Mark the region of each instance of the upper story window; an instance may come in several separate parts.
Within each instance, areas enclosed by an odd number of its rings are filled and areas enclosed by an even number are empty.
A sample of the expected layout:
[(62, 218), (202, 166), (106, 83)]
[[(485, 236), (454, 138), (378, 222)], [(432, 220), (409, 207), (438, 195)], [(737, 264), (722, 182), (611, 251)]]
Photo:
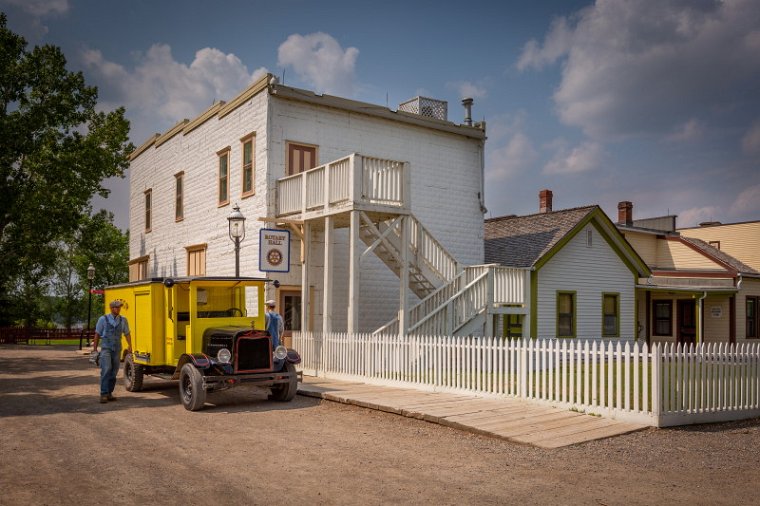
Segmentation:
[(287, 175), (297, 174), (311, 169), (317, 166), (318, 150), (318, 146), (291, 142), (287, 142), (286, 171)]
[(220, 207), (229, 203), (229, 168), (230, 148), (228, 147), (216, 153), (218, 154), (218, 204)]
[(200, 244), (198, 245), (190, 246), (186, 247), (187, 253), (187, 276), (204, 276), (206, 273), (206, 258), (207, 244)]
[(184, 216), (183, 193), (184, 195), (184, 172), (181, 172), (175, 175), (175, 220), (179, 221), (183, 220)]
[(255, 168), (254, 164), (255, 134), (251, 134), (241, 139), (242, 147), (242, 196), (244, 197), (249, 196), (254, 194), (254, 172)]
[(149, 189), (144, 192), (144, 199), (145, 221), (145, 232), (150, 232), (152, 227), (152, 189)]
[(149, 278), (148, 277), (148, 272), (149, 256), (145, 254), (145, 256), (134, 259), (129, 262), (129, 281), (137, 281)]

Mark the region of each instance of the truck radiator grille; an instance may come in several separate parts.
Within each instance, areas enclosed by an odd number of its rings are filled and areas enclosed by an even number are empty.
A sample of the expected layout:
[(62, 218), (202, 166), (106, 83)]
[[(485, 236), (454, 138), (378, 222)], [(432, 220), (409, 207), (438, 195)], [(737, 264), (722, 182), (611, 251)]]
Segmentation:
[(270, 370), (272, 367), (272, 352), (269, 338), (250, 338), (240, 337), (237, 342), (237, 350), (235, 356), (236, 368), (237, 372), (246, 372), (262, 370)]

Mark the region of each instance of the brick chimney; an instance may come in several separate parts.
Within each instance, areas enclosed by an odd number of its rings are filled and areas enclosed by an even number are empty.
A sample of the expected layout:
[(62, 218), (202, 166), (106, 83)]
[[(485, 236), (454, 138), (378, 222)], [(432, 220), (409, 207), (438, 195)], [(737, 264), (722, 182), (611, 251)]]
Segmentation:
[(552, 211), (552, 200), (553, 194), (551, 190), (548, 189), (544, 189), (539, 192), (539, 213), (547, 213)]
[(629, 201), (621, 201), (618, 205), (618, 224), (628, 226), (633, 226), (633, 203)]

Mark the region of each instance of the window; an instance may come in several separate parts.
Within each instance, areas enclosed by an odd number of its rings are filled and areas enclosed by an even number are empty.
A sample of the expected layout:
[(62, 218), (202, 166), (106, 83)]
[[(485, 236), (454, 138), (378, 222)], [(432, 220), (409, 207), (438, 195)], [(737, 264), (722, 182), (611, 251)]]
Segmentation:
[(670, 336), (672, 333), (672, 301), (669, 300), (665, 301), (654, 301), (654, 330), (653, 334), (656, 336)]
[(612, 294), (606, 293), (602, 295), (602, 310), (603, 314), (602, 331), (602, 337), (619, 337), (619, 294)]
[(708, 244), (719, 250), (721, 249), (721, 245), (720, 241), (709, 241)]
[(149, 256), (145, 256), (141, 257), (131, 260), (128, 265), (129, 267), (129, 281), (137, 281), (149, 278), (148, 277), (148, 268)]
[(255, 138), (253, 134), (241, 139), (242, 145), (242, 196), (245, 197), (254, 194), (254, 142)]
[(288, 175), (296, 174), (313, 168), (317, 166), (317, 146), (293, 143), (287, 142), (287, 149), (286, 170)]
[(760, 337), (760, 318), (758, 318), (758, 311), (760, 308), (760, 297), (748, 297), (746, 299), (746, 338), (756, 338)]
[(590, 248), (593, 246), (593, 232), (591, 228), (590, 228), (586, 230), (586, 246)]
[(200, 244), (186, 247), (187, 253), (187, 276), (204, 276), (206, 273), (206, 256), (207, 244)]
[(504, 316), (503, 321), (504, 327), (503, 332), (503, 336), (507, 338), (523, 338), (523, 315), (517, 314), (508, 314)]
[(175, 175), (175, 221), (181, 221), (184, 217), (183, 200), (184, 172), (181, 172)]
[(229, 147), (217, 153), (219, 158), (218, 179), (218, 204), (220, 207), (229, 203), (229, 159), (230, 149)]
[(575, 292), (559, 292), (557, 295), (557, 337), (575, 337)]
[(153, 190), (149, 189), (144, 192), (145, 198), (145, 232), (150, 232), (152, 227), (152, 191)]

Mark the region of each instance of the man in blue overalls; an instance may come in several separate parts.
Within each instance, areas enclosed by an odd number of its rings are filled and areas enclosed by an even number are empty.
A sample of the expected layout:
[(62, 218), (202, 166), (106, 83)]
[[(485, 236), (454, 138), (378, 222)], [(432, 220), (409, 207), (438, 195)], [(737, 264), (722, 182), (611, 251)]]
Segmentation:
[(126, 318), (120, 315), (122, 302), (116, 299), (110, 303), (110, 313), (102, 316), (97, 320), (93, 350), (97, 351), (98, 345), (101, 341), (101, 351), (99, 357), (101, 371), (100, 390), (100, 403), (116, 400), (113, 394), (120, 363), (122, 333), (127, 341), (128, 353), (132, 353), (130, 330)]
[(284, 322), (282, 316), (276, 312), (276, 304), (274, 300), (270, 300), (266, 302), (267, 310), (265, 314), (265, 319), (266, 329), (272, 338), (272, 345), (275, 349), (281, 342), (282, 335), (284, 330)]

